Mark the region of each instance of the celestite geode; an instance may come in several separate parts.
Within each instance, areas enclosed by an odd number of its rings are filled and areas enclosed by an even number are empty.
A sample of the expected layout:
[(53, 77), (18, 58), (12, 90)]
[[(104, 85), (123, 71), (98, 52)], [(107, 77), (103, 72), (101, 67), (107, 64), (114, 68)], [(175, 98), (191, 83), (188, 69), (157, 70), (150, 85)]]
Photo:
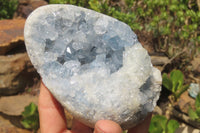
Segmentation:
[(96, 12), (91, 10), (69, 5), (48, 5), (36, 9), (27, 19), (24, 32), (25, 40), (27, 51), (33, 64), (41, 76), (44, 83), (61, 104), (77, 119), (89, 126), (93, 127), (96, 122), (101, 119), (110, 119), (120, 124), (123, 128), (127, 129), (133, 127), (146, 117), (147, 114), (153, 110), (159, 97), (160, 90), (161, 76), (160, 71), (153, 67), (149, 56), (147, 52), (138, 41), (135, 34), (128, 25), (113, 18)]

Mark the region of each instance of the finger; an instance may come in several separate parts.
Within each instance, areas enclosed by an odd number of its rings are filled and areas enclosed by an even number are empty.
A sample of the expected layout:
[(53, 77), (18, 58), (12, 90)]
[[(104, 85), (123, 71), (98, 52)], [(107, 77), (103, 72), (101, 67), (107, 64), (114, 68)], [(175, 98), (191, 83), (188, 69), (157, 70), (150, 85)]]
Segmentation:
[(72, 129), (71, 132), (74, 133), (92, 133), (92, 129), (89, 127), (76, 120), (74, 120), (72, 125)]
[(127, 132), (129, 133), (148, 133), (149, 126), (151, 121), (152, 113), (151, 113), (144, 119), (145, 120), (136, 126), (132, 128)]
[(120, 126), (116, 123), (112, 121), (108, 120), (99, 120), (95, 125), (94, 133), (122, 133), (122, 130)]
[(40, 92), (39, 99), (38, 108), (40, 119), (40, 125), (41, 133), (59, 133), (67, 131), (66, 125), (66, 121), (63, 108), (62, 107), (45, 86), (42, 82), (40, 88)]

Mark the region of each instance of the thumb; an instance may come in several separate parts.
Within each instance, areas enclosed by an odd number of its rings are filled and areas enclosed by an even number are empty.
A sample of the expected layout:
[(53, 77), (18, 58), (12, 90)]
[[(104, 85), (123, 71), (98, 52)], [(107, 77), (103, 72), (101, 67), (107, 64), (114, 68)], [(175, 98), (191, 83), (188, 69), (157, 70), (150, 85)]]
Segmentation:
[(95, 125), (94, 133), (122, 133), (122, 129), (121, 129), (120, 125), (110, 120), (99, 120)]

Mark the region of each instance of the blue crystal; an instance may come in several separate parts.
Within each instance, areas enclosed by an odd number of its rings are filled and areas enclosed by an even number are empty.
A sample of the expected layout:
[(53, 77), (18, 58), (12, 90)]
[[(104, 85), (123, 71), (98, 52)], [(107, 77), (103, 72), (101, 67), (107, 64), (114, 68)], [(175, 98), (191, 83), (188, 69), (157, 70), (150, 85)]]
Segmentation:
[[(83, 11), (78, 11), (74, 13), (74, 22), (72, 23), (73, 20), (68, 20), (70, 19), (60, 14), (65, 14), (66, 11), (61, 8), (53, 14), (56, 14), (55, 18), (50, 17), (51, 14), (47, 14), (45, 18), (48, 24), (42, 26), (40, 32), (48, 33), (51, 37), (53, 35), (48, 27), (54, 28), (58, 35), (57, 37), (53, 38), (44, 38), (45, 42), (45, 52), (58, 53), (57, 62), (62, 65), (68, 61), (78, 60), (81, 65), (88, 64), (92, 66), (94, 65), (90, 64), (95, 60), (98, 55), (105, 53), (106, 55), (105, 63), (110, 70), (111, 73), (113, 73), (120, 69), (123, 65), (123, 55), (124, 47), (134, 45), (128, 42), (125, 38), (121, 38), (121, 35), (115, 31), (118, 27), (114, 28), (113, 26), (121, 26), (118, 28), (127, 29), (127, 26), (123, 24), (119, 24), (122, 22), (116, 22), (112, 25), (113, 22), (108, 22), (108, 27), (109, 31), (105, 30), (105, 34), (98, 34), (103, 33), (101, 29), (99, 29), (100, 27), (104, 28), (104, 20), (100, 20), (88, 17)], [(130, 34), (126, 32), (134, 33), (130, 29), (126, 30), (127, 31), (122, 30), (122, 35)], [(137, 39), (136, 35), (132, 33), (132, 38)], [(96, 29), (95, 28), (97, 20), (99, 28)]]

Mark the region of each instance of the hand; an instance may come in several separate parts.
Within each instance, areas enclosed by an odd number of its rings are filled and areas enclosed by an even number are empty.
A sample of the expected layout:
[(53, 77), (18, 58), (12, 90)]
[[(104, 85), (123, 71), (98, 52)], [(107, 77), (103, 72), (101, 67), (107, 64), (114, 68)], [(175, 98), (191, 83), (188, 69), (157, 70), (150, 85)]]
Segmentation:
[[(95, 128), (93, 129), (84, 125), (78, 121), (74, 120), (71, 131), (70, 129), (69, 131), (66, 126), (67, 121), (66, 121), (63, 107), (59, 104), (59, 103), (52, 95), (42, 82), (40, 88), (39, 102), (38, 106), (40, 119), (40, 125), (41, 133), (92, 133), (94, 129), (94, 133), (122, 133), (122, 130), (120, 126), (116, 123), (112, 121), (108, 120), (100, 120), (95, 124)], [(148, 133), (148, 130), (151, 119), (151, 113), (144, 121), (128, 131), (128, 133)]]

